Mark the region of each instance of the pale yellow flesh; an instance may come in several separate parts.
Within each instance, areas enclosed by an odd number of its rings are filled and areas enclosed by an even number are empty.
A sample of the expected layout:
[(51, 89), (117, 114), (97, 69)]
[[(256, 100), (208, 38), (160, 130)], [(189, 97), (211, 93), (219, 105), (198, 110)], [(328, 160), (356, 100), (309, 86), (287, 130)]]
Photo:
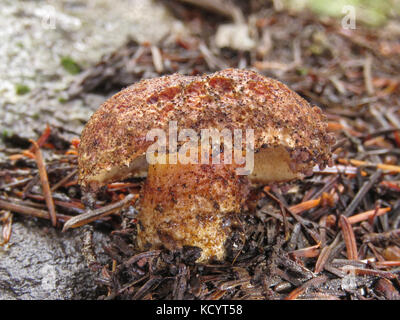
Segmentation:
[(289, 154), (282, 146), (278, 148), (269, 148), (263, 149), (254, 155), (254, 167), (253, 172), (249, 175), (249, 179), (252, 183), (267, 184), (273, 182), (287, 181), (300, 178), (303, 176), (299, 173), (294, 173), (290, 168), (289, 164), (291, 160)]
[[(278, 148), (266, 148), (254, 154), (254, 168), (252, 172), (248, 177), (252, 183), (266, 184), (273, 182), (286, 181), (303, 177), (300, 173), (295, 173), (289, 168), (290, 158), (288, 152), (282, 147)], [(144, 154), (134, 160), (127, 167), (113, 167), (91, 178), (90, 180), (97, 183), (102, 183), (106, 181), (116, 181), (120, 177), (135, 177), (146, 178), (149, 166), (147, 162)]]

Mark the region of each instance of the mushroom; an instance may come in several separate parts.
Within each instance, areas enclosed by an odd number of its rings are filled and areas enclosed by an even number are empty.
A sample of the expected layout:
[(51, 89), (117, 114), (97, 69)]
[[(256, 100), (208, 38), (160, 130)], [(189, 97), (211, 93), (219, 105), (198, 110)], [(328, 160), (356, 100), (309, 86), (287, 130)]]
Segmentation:
[[(231, 232), (231, 224), (240, 212), (252, 185), (298, 179), (310, 174), (315, 165), (323, 167), (330, 163), (331, 149), (334, 139), (327, 131), (325, 117), (318, 107), (314, 107), (279, 81), (265, 77), (253, 71), (234, 69), (226, 69), (210, 75), (196, 76), (184, 76), (177, 74), (141, 81), (119, 92), (104, 103), (93, 115), (83, 130), (79, 147), (79, 180), (84, 194), (95, 194), (108, 183), (136, 176), (148, 176), (140, 192), (137, 243), (140, 250), (164, 247), (168, 249), (175, 249), (185, 246), (195, 246), (202, 249), (198, 262), (207, 261), (213, 258), (221, 261), (225, 255), (225, 243)], [(250, 175), (237, 175), (237, 169), (244, 166), (235, 161), (214, 163), (175, 163), (170, 160), (173, 151), (166, 153), (167, 162), (148, 164), (145, 151), (155, 142), (146, 140), (147, 133), (154, 128), (166, 131), (166, 140), (170, 142), (169, 124), (175, 121), (178, 131), (187, 127), (199, 135), (203, 129), (213, 128), (221, 131), (227, 129), (231, 131), (252, 129), (254, 133), (254, 146), (246, 152), (254, 152), (254, 169)], [(177, 147), (183, 146), (183, 142), (178, 140)], [(198, 146), (199, 153), (203, 151), (202, 147)]]

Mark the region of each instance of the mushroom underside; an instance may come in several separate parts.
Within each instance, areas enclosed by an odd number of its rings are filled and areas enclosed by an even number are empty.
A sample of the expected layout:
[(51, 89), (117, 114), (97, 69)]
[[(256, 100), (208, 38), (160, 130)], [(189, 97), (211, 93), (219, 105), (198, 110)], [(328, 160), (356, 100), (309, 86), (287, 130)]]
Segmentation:
[(251, 182), (257, 184), (267, 184), (273, 182), (282, 182), (301, 178), (304, 176), (303, 172), (307, 171), (308, 168), (313, 168), (311, 163), (293, 166), (294, 161), (291, 158), (289, 152), (283, 146), (277, 147), (265, 148), (254, 154), (254, 168), (252, 172), (248, 177)]
[[(312, 168), (312, 164), (303, 164), (301, 170), (293, 171), (290, 164), (292, 161), (289, 152), (283, 147), (271, 147), (269, 148), (264, 148), (254, 154), (254, 167), (248, 178), (252, 183), (263, 184), (274, 182), (287, 181), (294, 179), (302, 178), (304, 176), (303, 172), (308, 168)], [(100, 172), (90, 178), (90, 184), (97, 185), (124, 180), (131, 177), (142, 178), (146, 178), (148, 174), (149, 165), (146, 159), (146, 155), (144, 154), (135, 158), (127, 166), (114, 166)]]

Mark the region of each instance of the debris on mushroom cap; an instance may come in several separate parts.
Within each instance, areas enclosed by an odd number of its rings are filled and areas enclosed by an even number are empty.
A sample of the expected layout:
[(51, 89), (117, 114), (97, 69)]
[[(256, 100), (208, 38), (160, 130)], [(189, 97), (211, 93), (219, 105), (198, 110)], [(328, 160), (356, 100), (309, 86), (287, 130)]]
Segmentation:
[[(170, 121), (177, 121), (178, 128), (190, 128), (199, 132), (203, 128), (230, 129), (254, 129), (255, 139), (255, 152), (260, 152), (254, 157), (262, 159), (270, 153), (287, 151), (286, 167), (281, 170), (287, 171), (282, 180), (288, 180), (308, 172), (316, 163), (323, 167), (327, 165), (330, 158), (330, 147), (334, 139), (326, 131), (327, 127), (324, 116), (319, 108), (310, 106), (308, 102), (279, 81), (265, 77), (255, 72), (237, 69), (226, 69), (213, 74), (193, 77), (176, 74), (148, 80), (143, 80), (119, 92), (104, 103), (88, 122), (82, 133), (79, 151), (80, 185), (90, 189), (95, 189), (109, 182), (126, 178), (144, 167), (143, 155), (152, 142), (146, 141), (146, 133), (153, 128), (164, 129), (168, 137), (168, 125)], [(269, 177), (261, 178), (257, 180), (268, 181)], [(257, 160), (254, 169), (257, 171)]]

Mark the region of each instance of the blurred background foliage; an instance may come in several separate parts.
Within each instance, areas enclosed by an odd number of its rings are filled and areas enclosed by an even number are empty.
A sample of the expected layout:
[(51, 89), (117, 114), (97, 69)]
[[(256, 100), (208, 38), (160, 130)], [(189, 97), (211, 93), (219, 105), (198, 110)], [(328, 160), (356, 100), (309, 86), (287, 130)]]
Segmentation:
[(294, 12), (297, 12), (308, 9), (310, 10), (322, 18), (327, 17), (333, 17), (342, 18), (346, 12), (343, 12), (345, 6), (354, 6), (356, 15), (357, 22), (360, 22), (367, 26), (374, 27), (382, 26), (384, 24), (392, 17), (400, 15), (400, 0), (394, 0), (334, 0), (280, 0), (274, 1), (274, 5), (283, 9), (287, 9)]

